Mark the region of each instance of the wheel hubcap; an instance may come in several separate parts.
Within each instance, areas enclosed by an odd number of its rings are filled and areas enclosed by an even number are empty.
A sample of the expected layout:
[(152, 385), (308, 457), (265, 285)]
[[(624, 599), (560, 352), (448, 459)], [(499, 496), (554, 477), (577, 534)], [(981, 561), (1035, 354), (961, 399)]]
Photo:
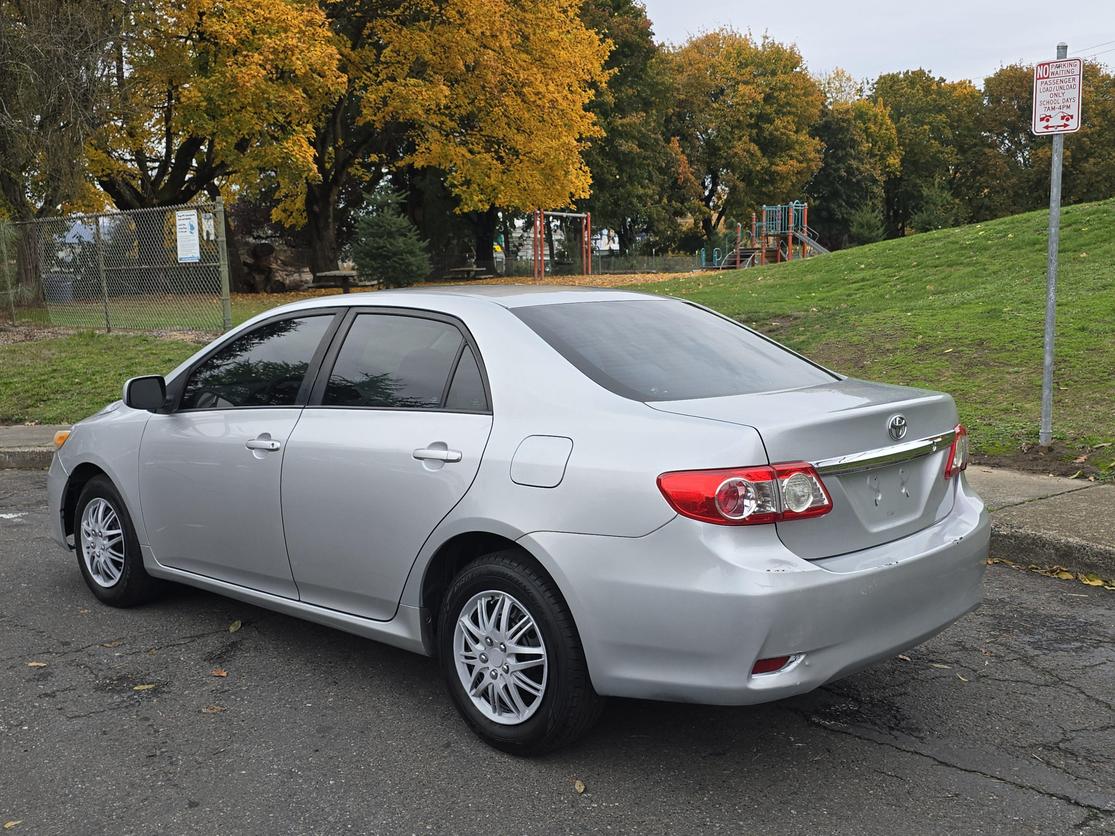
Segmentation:
[(462, 608), (454, 630), (453, 647), (457, 672), (461, 683), (472, 702), (485, 717), (500, 724), (511, 725), (522, 723), (531, 717), (540, 706), (547, 685), (548, 659), (541, 633), (531, 615), (516, 598), (502, 591), (491, 590), (474, 595)]
[(80, 525), (80, 540), (84, 562), (90, 577), (101, 587), (111, 587), (119, 581), (123, 571), (125, 558), (124, 532), (117, 512), (107, 500), (98, 497), (88, 503), (83, 512)]

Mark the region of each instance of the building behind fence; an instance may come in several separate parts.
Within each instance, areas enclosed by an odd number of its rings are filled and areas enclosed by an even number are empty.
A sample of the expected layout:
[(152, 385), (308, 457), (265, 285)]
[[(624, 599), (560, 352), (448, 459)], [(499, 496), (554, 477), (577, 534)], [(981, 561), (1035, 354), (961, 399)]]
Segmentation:
[(162, 330), (216, 332), (231, 327), (228, 257), (223, 204), (219, 202), (48, 218), (16, 223), (0, 223), (0, 296), (6, 297), (7, 314), (12, 322), (110, 330)]

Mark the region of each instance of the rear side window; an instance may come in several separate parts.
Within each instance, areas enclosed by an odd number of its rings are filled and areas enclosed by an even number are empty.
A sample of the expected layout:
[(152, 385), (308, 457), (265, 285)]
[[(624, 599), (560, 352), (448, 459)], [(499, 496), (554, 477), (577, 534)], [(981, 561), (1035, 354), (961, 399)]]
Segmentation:
[(461, 356), (447, 395), (446, 408), (457, 411), (482, 412), (487, 411), (488, 407), (484, 383), (479, 367), (471, 348), (466, 346)]
[(179, 405), (179, 409), (213, 409), (295, 405), (304, 378), (318, 346), (333, 318), (332, 314), (278, 320), (264, 324), (237, 338), (204, 361), (191, 373), (185, 385)]
[(346, 336), (325, 389), (323, 404), (334, 406), (427, 409), (441, 406), (448, 382), (464, 340), (459, 330), (449, 323), (416, 317), (384, 314), (362, 314), (356, 317)]
[(589, 378), (618, 395), (641, 401), (681, 400), (756, 393), (833, 382), (835, 376), (742, 327), (680, 300), (648, 300), (579, 302), (516, 308), (513, 312), (534, 331)]

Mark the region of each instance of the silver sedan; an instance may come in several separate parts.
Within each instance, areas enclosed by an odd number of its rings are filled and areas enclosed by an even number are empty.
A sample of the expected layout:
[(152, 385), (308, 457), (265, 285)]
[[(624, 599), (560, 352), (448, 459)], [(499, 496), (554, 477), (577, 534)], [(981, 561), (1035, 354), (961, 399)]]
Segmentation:
[(72, 551), (92, 594), (108, 605), (129, 606), (148, 600), (166, 581), (188, 584), (438, 658), (454, 704), (473, 729), (494, 746), (517, 753), (541, 752), (567, 743), (590, 728), (608, 695), (741, 706), (802, 693), (928, 639), (978, 604), (989, 539), (988, 514), (965, 480), (967, 435), (949, 395), (843, 377), (714, 312), (684, 301), (625, 292), (552, 288), (478, 287), (386, 292), (306, 300), (261, 315), (223, 336), (168, 374), (128, 380), (121, 400), (75, 426), (50, 468), (49, 495), (55, 538)]

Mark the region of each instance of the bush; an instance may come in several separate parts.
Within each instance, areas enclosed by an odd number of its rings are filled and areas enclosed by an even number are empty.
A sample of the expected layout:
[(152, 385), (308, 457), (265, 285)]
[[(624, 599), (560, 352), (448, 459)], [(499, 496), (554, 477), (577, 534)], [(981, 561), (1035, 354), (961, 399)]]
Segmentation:
[(400, 196), (389, 192), (375, 194), (370, 198), (368, 212), (358, 221), (352, 246), (352, 254), (360, 279), (367, 281), (378, 281), (389, 287), (403, 287), (428, 277), (432, 269), (426, 241), (421, 238), (415, 225), (399, 211)]

